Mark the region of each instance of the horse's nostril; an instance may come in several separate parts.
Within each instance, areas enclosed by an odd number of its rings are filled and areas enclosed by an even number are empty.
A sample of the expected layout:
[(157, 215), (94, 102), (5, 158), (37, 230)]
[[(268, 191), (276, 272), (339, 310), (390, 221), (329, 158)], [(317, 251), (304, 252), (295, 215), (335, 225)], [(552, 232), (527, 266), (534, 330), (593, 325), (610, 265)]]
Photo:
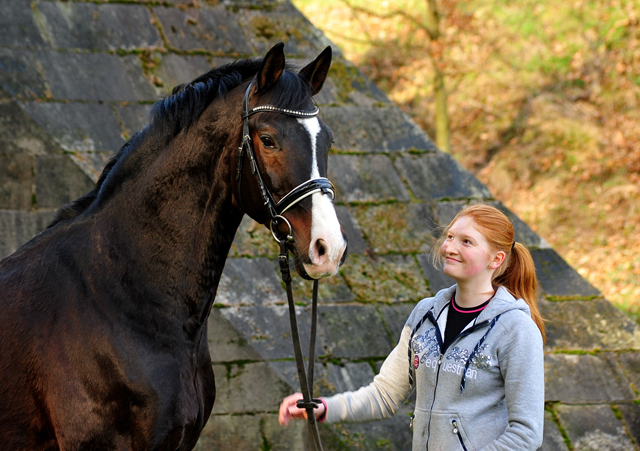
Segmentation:
[(326, 248), (322, 241), (318, 239), (317, 244), (317, 249), (318, 255), (319, 257), (323, 257), (326, 253)]

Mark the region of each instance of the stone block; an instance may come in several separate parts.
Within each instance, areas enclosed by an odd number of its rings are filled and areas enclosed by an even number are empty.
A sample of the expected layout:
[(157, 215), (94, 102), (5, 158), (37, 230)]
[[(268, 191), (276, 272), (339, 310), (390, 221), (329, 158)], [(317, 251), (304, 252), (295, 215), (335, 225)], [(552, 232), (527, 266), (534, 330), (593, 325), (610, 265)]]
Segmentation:
[(6, 210), (0, 210), (0, 259), (3, 259), (14, 252), (26, 242), (45, 229), (48, 224), (54, 219), (55, 210), (24, 211)]
[(633, 399), (634, 395), (629, 383), (620, 366), (612, 355), (607, 353), (597, 355), (553, 354), (545, 355), (545, 397), (547, 401), (558, 401), (569, 404), (590, 403), (608, 403)]
[(149, 82), (144, 78), (140, 61), (134, 56), (121, 58), (116, 55), (107, 53), (83, 53), (47, 51), (37, 51), (36, 57), (41, 65), (53, 98), (59, 100), (102, 101), (132, 101), (149, 100), (155, 98), (155, 91)]
[(214, 364), (213, 369), (216, 376), (216, 400), (212, 414), (216, 415), (223, 414), (241, 414), (262, 413), (268, 411), (273, 412), (277, 410), (283, 398), (291, 393), (291, 386), (280, 378), (276, 371), (266, 362), (242, 362), (240, 363), (228, 363), (224, 365)]
[(256, 361), (261, 360), (260, 356), (248, 343), (242, 336), (221, 313), (222, 309), (213, 307), (211, 311), (208, 320), (208, 340), (211, 358), (213, 363), (227, 363), (241, 361)]
[(279, 248), (268, 228), (265, 226), (256, 222), (247, 215), (245, 215), (237, 231), (229, 253), (230, 257), (277, 257), (279, 254)]
[(432, 232), (436, 225), (431, 205), (424, 203), (392, 203), (375, 206), (363, 205), (353, 207), (359, 224), (376, 254), (428, 252), (434, 241)]
[[(260, 451), (269, 450), (308, 451), (309, 442), (306, 422), (296, 421), (291, 423), (286, 427), (279, 426), (277, 413), (260, 413), (262, 414), (238, 415), (212, 415), (207, 422), (194, 451)], [(256, 391), (256, 387), (252, 387), (256, 402), (259, 403), (260, 397)]]
[(43, 155), (35, 157), (35, 203), (38, 208), (57, 208), (74, 200), (82, 196), (94, 188), (94, 184), (90, 178), (66, 155)]
[(350, 209), (346, 206), (337, 205), (335, 207), (337, 216), (348, 241), (348, 254), (363, 254), (367, 249), (367, 244), (362, 235), (362, 232)]
[(318, 337), (322, 344), (322, 355), (332, 358), (360, 359), (373, 357), (385, 357), (392, 349), (391, 339), (385, 332), (385, 328), (381, 318), (374, 306), (354, 305), (340, 305), (336, 306), (324, 306), (319, 310), (318, 331)]
[(350, 258), (348, 265), (343, 266), (340, 271), (360, 302), (372, 302), (395, 303), (414, 301), (421, 299), (430, 293), (425, 279), (413, 255), (392, 255), (378, 256), (374, 258), (363, 255), (355, 255)]
[(540, 287), (546, 296), (562, 297), (573, 297), (577, 296), (584, 297), (599, 296), (600, 292), (581, 276), (570, 266), (551, 248), (543, 249), (530, 249), (533, 258)]
[(388, 306), (383, 305), (379, 307), (379, 311), (388, 330), (394, 346), (398, 343), (405, 324), (416, 305), (415, 303), (409, 303), (405, 304), (401, 304)]
[(221, 306), (262, 305), (286, 301), (286, 298), (273, 262), (266, 258), (229, 258), (226, 262), (216, 297), (216, 304)]
[(342, 202), (379, 202), (392, 200), (409, 201), (410, 198), (398, 174), (393, 168), (391, 161), (386, 155), (336, 155), (330, 154), (329, 159), (329, 178), (338, 188), (337, 201)]
[(584, 351), (601, 350), (613, 351), (617, 350), (640, 349), (640, 328), (605, 299), (599, 298), (589, 301), (573, 301), (551, 302), (542, 300), (539, 304), (541, 314), (546, 321), (547, 341), (546, 346), (548, 350), (580, 350)]
[(339, 365), (328, 363), (326, 369), (326, 375), (323, 375), (326, 382), (326, 386), (324, 390), (318, 391), (318, 396), (327, 396), (348, 391), (355, 391), (362, 387), (371, 383), (375, 374), (370, 364), (366, 362), (358, 363), (347, 363), (343, 365)]
[(415, 155), (404, 155), (395, 160), (395, 164), (401, 176), (408, 182), (409, 186), (415, 197), (429, 201), (441, 199), (478, 198), (487, 198), (491, 196), (487, 188), (470, 173), (463, 168), (453, 157), (440, 151)]
[(418, 126), (396, 106), (382, 107), (362, 107), (345, 105), (337, 107), (324, 107), (321, 112), (321, 119), (332, 129), (335, 138), (333, 148), (342, 151), (369, 152), (398, 152), (414, 149), (435, 151), (435, 146)]
[(20, 104), (23, 110), (37, 122), (61, 148), (68, 152), (83, 151), (108, 151), (115, 152), (121, 148), (125, 141), (122, 136), (122, 132), (111, 106), (99, 104), (71, 103), (48, 103), (26, 102)]
[(543, 442), (540, 451), (569, 451), (562, 435), (557, 425), (554, 421), (551, 412), (545, 411), (544, 421)]
[(31, 3), (23, 0), (3, 0), (0, 4), (0, 36), (0, 46), (17, 48), (34, 47), (42, 47), (47, 45), (41, 34), (33, 11), (31, 7)]
[[(240, 19), (238, 22), (248, 45), (252, 48), (254, 54), (263, 55), (277, 42), (285, 43), (284, 50), (286, 55), (304, 59), (295, 65), (302, 68), (307, 62), (316, 57), (324, 47), (316, 37), (319, 33), (308, 20), (288, 2), (283, 2), (276, 8), (255, 8), (245, 9), (237, 15)], [(246, 4), (242, 6), (246, 8)]]
[[(318, 304), (343, 303), (355, 300), (355, 296), (346, 283), (342, 275), (339, 273), (333, 276), (320, 279), (318, 283)], [(292, 283), (293, 295), (296, 303), (299, 305), (304, 303), (309, 304), (312, 302), (313, 290), (313, 282), (302, 278), (296, 272), (291, 261), (291, 270), (293, 277)], [(281, 274), (278, 263), (274, 260), (274, 267), (276, 267), (279, 278)], [(284, 284), (282, 289), (284, 291)]]
[(126, 133), (126, 137), (130, 139), (134, 134), (142, 130), (145, 126), (149, 124), (152, 105), (148, 104), (128, 104), (126, 105), (116, 106), (117, 113), (121, 119), (122, 125)]
[(620, 420), (616, 418), (610, 406), (606, 405), (586, 406), (576, 406), (558, 405), (556, 409), (561, 423), (576, 451), (634, 451), (635, 448), (629, 437), (625, 434), (625, 430)]
[(143, 69), (143, 55), (125, 55), (121, 57), (129, 81), (134, 88), (139, 99), (145, 101), (156, 101), (163, 97), (164, 97), (160, 89), (156, 87), (149, 73)]
[[(292, 392), (301, 392), (300, 383), (300, 379), (295, 358), (284, 360), (276, 360), (268, 362), (270, 366), (291, 388)], [(327, 366), (320, 363), (317, 358), (315, 360), (313, 377), (314, 381), (314, 396), (322, 396), (328, 394), (327, 371)], [(305, 361), (305, 371), (308, 381), (309, 371), (307, 355), (308, 353), (308, 346), (303, 346), (302, 350)]]
[(32, 206), (32, 187), (34, 182), (33, 173), (33, 156), (26, 154), (14, 154), (12, 155), (0, 155), (0, 209), (13, 210), (29, 210)]
[(37, 122), (15, 102), (0, 103), (0, 155), (24, 154), (33, 155), (38, 155), (47, 153), (56, 154), (62, 154), (62, 149), (59, 148)]
[(36, 2), (36, 7), (41, 24), (52, 46), (58, 49), (122, 50), (131, 50), (153, 46), (161, 46), (162, 42), (159, 32), (152, 24), (152, 17), (146, 6), (131, 4), (110, 4), (45, 2)]
[(633, 389), (635, 393), (640, 392), (640, 353), (636, 352), (621, 352), (616, 354), (616, 357), (625, 374), (630, 381)]
[(188, 83), (212, 69), (212, 65), (204, 55), (179, 55), (170, 53), (161, 57), (158, 67), (155, 71), (155, 74), (163, 84), (161, 91), (166, 95), (170, 95), (175, 86)]
[(434, 266), (431, 252), (417, 255), (417, 259), (424, 274), (428, 282), (429, 289), (432, 294), (434, 294), (441, 290), (449, 287), (455, 284), (456, 281), (443, 273), (442, 268), (438, 268)]
[(203, 51), (243, 54), (252, 54), (252, 49), (248, 44), (238, 23), (238, 16), (221, 5), (215, 6), (202, 5), (198, 8), (184, 10), (177, 8), (159, 6), (153, 8), (153, 12), (158, 18), (165, 36), (170, 46), (176, 49), (184, 51), (205, 50)]
[[(219, 309), (221, 315), (237, 330), (239, 335), (264, 359), (268, 360), (281, 359), (294, 359), (288, 305), (269, 305), (267, 306), (232, 307)], [(311, 308), (296, 306), (296, 315), (300, 338), (304, 350), (308, 349), (311, 314)], [(320, 340), (317, 340), (315, 354), (319, 356), (322, 352)]]
[(636, 444), (640, 444), (640, 405), (633, 403), (635, 404), (620, 404), (617, 406), (622, 414), (622, 419), (626, 426), (628, 433), (636, 443)]
[(40, 98), (45, 97), (46, 87), (42, 76), (38, 70), (35, 57), (31, 50), (21, 49), (12, 49), (0, 48), (0, 99), (8, 99), (12, 98), (27, 99)]

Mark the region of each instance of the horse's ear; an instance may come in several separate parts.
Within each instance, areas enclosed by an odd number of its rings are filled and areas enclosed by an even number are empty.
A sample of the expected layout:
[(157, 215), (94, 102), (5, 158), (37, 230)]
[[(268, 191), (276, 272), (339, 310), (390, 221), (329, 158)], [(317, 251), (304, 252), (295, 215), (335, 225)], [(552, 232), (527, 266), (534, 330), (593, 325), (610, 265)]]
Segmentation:
[(299, 75), (306, 79), (311, 85), (313, 89), (313, 95), (319, 93), (327, 76), (331, 64), (332, 54), (332, 50), (330, 46), (328, 46), (323, 51), (315, 60), (300, 70)]
[(285, 67), (284, 43), (279, 43), (272, 47), (264, 58), (257, 76), (257, 92), (262, 92), (275, 84), (282, 74)]

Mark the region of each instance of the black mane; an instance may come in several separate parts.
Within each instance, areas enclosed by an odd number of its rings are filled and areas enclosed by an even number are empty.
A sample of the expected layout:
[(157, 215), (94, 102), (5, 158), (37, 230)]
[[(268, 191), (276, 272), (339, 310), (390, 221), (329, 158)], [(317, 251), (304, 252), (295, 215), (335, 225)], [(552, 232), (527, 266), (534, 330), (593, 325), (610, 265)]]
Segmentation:
[[(171, 95), (155, 103), (151, 111), (149, 125), (132, 137), (106, 165), (95, 187), (90, 192), (58, 210), (55, 219), (48, 225), (48, 229), (60, 222), (75, 218), (92, 206), (98, 198), (104, 198), (116, 189), (124, 177), (136, 168), (136, 164), (126, 164), (132, 153), (145, 154), (154, 153), (160, 147), (165, 145), (179, 133), (194, 124), (213, 100), (224, 95), (254, 76), (260, 68), (263, 58), (254, 58), (234, 62), (211, 70), (188, 83), (176, 86)], [(279, 83), (270, 93), (270, 103), (281, 108), (299, 109), (311, 95), (311, 89), (306, 81), (292, 72), (286, 71), (281, 78), (285, 83)]]

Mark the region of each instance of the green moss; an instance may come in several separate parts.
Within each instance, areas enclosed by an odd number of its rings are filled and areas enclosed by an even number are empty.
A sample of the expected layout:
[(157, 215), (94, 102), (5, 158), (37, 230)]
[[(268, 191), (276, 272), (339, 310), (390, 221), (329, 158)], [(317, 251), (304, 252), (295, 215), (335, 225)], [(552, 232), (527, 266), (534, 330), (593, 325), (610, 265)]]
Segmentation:
[(339, 102), (343, 103), (348, 101), (350, 93), (355, 90), (355, 86), (364, 85), (364, 79), (355, 66), (348, 65), (343, 61), (337, 60), (332, 63), (329, 73), (329, 77), (336, 86), (338, 93), (337, 97)]
[(545, 411), (549, 412), (561, 435), (568, 450), (572, 451), (575, 449), (572, 444), (568, 434), (560, 422), (559, 417), (555, 409), (556, 402), (546, 402), (545, 405)]
[(303, 33), (303, 27), (301, 23), (297, 21), (290, 22), (282, 20), (278, 18), (266, 15), (257, 15), (252, 18), (250, 22), (255, 31), (257, 37), (272, 41), (287, 41), (291, 39), (298, 40), (302, 40), (304, 36)]
[(600, 297), (599, 295), (583, 296), (569, 295), (571, 296), (554, 296), (548, 295), (544, 298), (551, 302), (555, 302), (578, 301), (591, 301)]
[(623, 419), (623, 417), (622, 413), (619, 408), (615, 405), (611, 405), (611, 408), (616, 418), (616, 419), (621, 420)]

